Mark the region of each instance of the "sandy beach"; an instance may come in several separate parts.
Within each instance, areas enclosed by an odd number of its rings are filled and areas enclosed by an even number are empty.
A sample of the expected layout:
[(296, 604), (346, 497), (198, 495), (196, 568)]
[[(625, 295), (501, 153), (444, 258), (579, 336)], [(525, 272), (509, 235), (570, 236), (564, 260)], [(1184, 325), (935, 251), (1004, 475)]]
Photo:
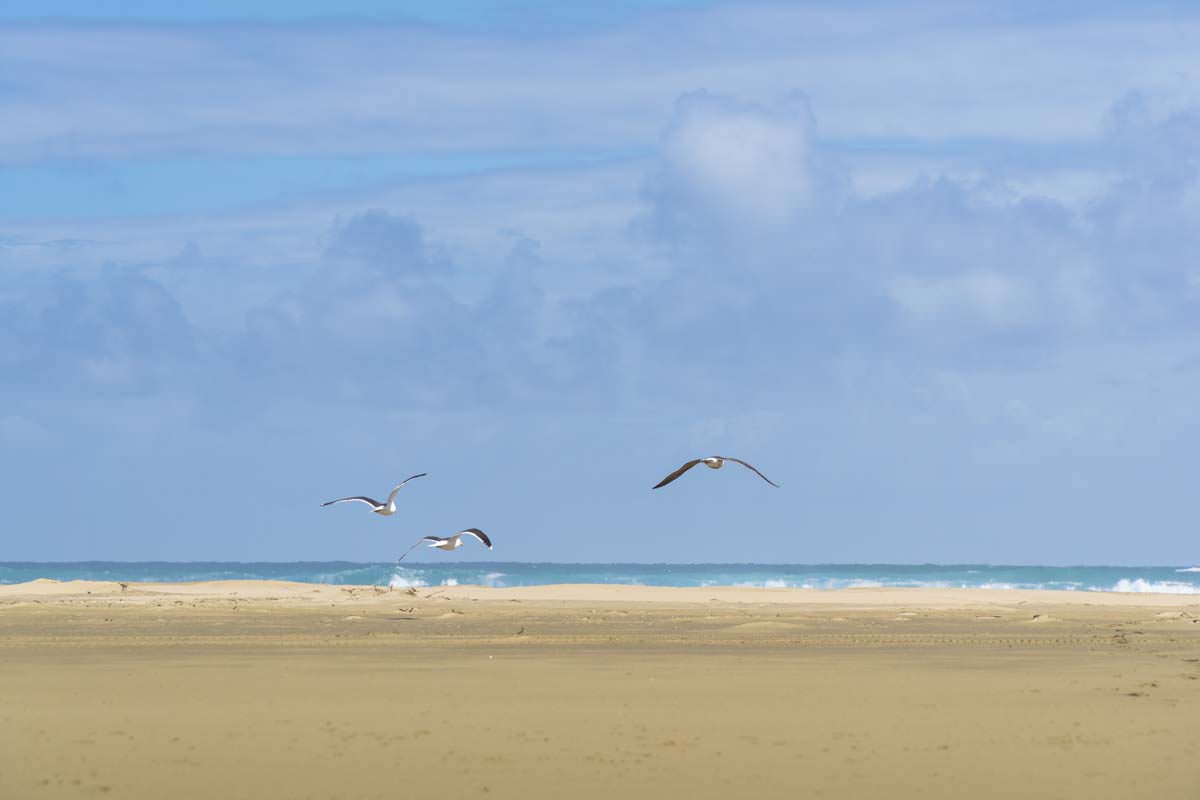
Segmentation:
[(184, 584), (133, 584), (40, 581), (0, 587), (0, 797), (242, 798), (551, 797), (961, 798), (1200, 797), (1200, 600), (1197, 596), (1000, 590), (859, 589), (838, 591), (610, 586), (557, 586), (507, 589), (343, 587), (257, 581)]

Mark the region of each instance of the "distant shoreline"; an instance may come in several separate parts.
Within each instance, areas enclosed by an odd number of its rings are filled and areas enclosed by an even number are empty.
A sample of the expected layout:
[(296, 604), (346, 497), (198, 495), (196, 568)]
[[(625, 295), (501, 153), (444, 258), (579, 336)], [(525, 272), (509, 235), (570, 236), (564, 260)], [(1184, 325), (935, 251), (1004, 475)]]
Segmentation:
[[(907, 569), (933, 568), (938, 569), (970, 568), (985, 569), (1156, 569), (1200, 572), (1200, 565), (1186, 564), (1126, 564), (1078, 563), (1054, 564), (991, 562), (876, 561), (862, 562), (840, 561), (821, 562), (689, 561), (513, 561), (491, 560), (485, 561), (432, 559), (424, 560), (409, 558), (403, 564), (420, 567), (488, 568), (517, 565), (522, 566), (588, 568), (604, 567), (731, 568), (791, 569), (858, 568), (869, 567)], [(357, 567), (396, 565), (395, 560), (359, 561), (344, 559), (317, 560), (307, 559), (285, 560), (206, 560), (198, 559), (176, 560), (153, 559), (135, 560), (108, 559), (56, 560), (0, 560), (0, 568), (26, 566), (67, 567), (84, 565), (107, 566), (183, 566), (204, 565), (236, 567), (265, 565), (280, 566), (333, 565)]]
[(1178, 594), (1200, 596), (1200, 571), (1193, 567), (1080, 567), (910, 564), (691, 564), (476, 562), (449, 557), (423, 562), (54, 562), (0, 562), (0, 587), (39, 579), (157, 583), (191, 583), (207, 581), (254, 580), (354, 586), (370, 585), (387, 588), (478, 586), (504, 588), (567, 585), (596, 585), (699, 588), (716, 587), (822, 590), (868, 588), (1058, 590), (1091, 593)]
[(654, 604), (741, 603), (806, 606), (899, 607), (950, 609), (989, 606), (1011, 607), (1034, 603), (1068, 606), (1098, 606), (1196, 608), (1200, 619), (1200, 595), (1144, 592), (1069, 591), (1040, 589), (974, 588), (866, 587), (831, 589), (779, 588), (736, 586), (675, 587), (622, 584), (555, 584), (509, 587), (469, 585), (405, 587), (330, 584), (263, 580), (240, 580), (171, 582), (63, 581), (42, 578), (28, 582), (0, 585), (0, 604), (26, 601), (74, 603), (111, 602), (140, 605), (163, 600), (260, 602), (264, 604), (303, 605), (313, 601), (362, 604), (389, 603), (408, 595), (472, 601), (575, 602)]

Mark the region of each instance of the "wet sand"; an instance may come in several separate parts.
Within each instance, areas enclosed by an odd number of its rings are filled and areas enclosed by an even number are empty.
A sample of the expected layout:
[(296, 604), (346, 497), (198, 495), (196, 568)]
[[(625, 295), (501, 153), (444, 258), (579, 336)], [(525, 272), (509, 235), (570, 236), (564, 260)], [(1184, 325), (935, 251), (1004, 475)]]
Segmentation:
[(0, 798), (98, 797), (143, 798), (609, 797), (784, 798), (1200, 797), (1200, 597), (974, 590), (767, 590), (569, 586), (506, 590), (463, 587), (409, 591), (280, 583), (131, 584), (38, 582), (0, 589)]

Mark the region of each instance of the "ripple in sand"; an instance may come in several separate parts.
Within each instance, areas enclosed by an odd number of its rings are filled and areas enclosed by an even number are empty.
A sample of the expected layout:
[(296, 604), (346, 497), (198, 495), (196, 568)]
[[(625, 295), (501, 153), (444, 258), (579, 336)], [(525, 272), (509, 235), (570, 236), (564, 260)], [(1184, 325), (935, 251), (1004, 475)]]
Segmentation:
[(722, 631), (730, 633), (752, 631), (780, 631), (800, 629), (802, 626), (797, 624), (779, 621), (753, 621), (723, 628)]

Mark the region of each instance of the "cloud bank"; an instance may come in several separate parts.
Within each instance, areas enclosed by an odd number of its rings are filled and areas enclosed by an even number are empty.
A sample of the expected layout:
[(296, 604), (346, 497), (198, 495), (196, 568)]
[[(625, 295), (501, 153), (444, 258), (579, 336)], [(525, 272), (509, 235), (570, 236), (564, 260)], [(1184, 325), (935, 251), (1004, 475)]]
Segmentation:
[[(362, 492), (405, 464), (448, 476), (410, 520), (436, 534), (450, 510), (496, 520), (514, 558), (677, 559), (671, 536), (687, 533), (695, 560), (737, 560), (729, 539), (750, 530), (764, 537), (768, 560), (1187, 562), (1186, 521), (1197, 505), (1185, 480), (1199, 432), (1191, 406), (1199, 386), (1200, 110), (1169, 75), (1195, 62), (1155, 20), (1073, 17), (1051, 23), (967, 20), (939, 10), (885, 42), (888, 19), (830, 10), (676, 11), (599, 32), (529, 39), (401, 28), (37, 26), (4, 29), (6, 69), (31, 76), (30, 91), (4, 90), (0, 103), (21, 124), (0, 133), (0, 157), (8, 163), (207, 152), (373, 152), (399, 148), (637, 148), (639, 156), (413, 180), (385, 180), (222, 212), (97, 220), (31, 219), (0, 227), (0, 441), (12, 453), (2, 476), (29, 501), (11, 557), (389, 557), (375, 538), (348, 539), (306, 510), (331, 484)], [(788, 489), (774, 496), (731, 482), (718, 502), (699, 481), (666, 498), (642, 493), (674, 462), (713, 450), (747, 451)], [(698, 44), (723, 27), (754, 35), (751, 53), (732, 34), (702, 55)], [(87, 83), (71, 79), (82, 52), (106, 64)], [(64, 501), (70, 525), (45, 520), (38, 509)], [(681, 25), (679, 38), (652, 48), (665, 19)], [(1018, 39), (1031, 57), (998, 66)], [(156, 83), (134, 53), (173, 79)], [(641, 60), (606, 60), (636, 44)], [(65, 502), (57, 490), (85, 475)], [(1162, 43), (1150, 55), (1136, 35)]]

